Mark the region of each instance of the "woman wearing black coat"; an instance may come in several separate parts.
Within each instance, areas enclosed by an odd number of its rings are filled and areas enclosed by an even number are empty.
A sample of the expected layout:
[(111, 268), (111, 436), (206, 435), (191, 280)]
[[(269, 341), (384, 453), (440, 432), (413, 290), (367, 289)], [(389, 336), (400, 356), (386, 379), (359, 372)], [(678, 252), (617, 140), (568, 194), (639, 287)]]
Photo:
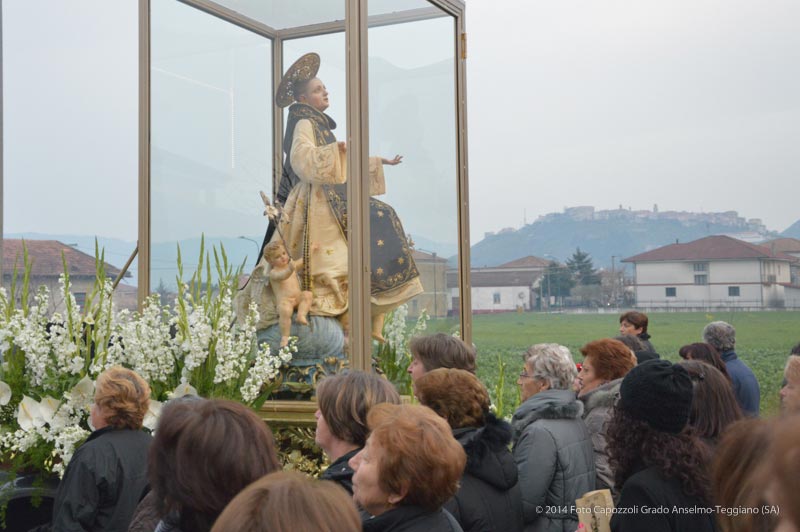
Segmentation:
[(415, 382), (417, 396), (422, 404), (429, 407), (446, 419), (453, 430), (453, 435), (462, 446), (467, 456), (467, 462), (457, 494), (445, 504), (445, 508), (458, 520), (465, 532), (487, 532), (496, 531), (517, 532), (522, 530), (522, 505), (516, 464), (509, 449), (511, 438), (511, 426), (506, 422), (498, 419), (489, 412), (489, 395), (484, 385), (471, 373), (465, 370), (444, 368), (428, 372)]
[(119, 367), (113, 367), (98, 375), (94, 400), (91, 411), (91, 420), (95, 430), (74, 454), (59, 486), (53, 509), (52, 531), (77, 530), (98, 531), (127, 529), (137, 505), (147, 485), (147, 455), (152, 437), (141, 430), (144, 417), (148, 410), (150, 401), (150, 387), (136, 372)]
[[(715, 517), (711, 501), (709, 475), (707, 468), (710, 461), (710, 450), (696, 435), (688, 425), (693, 394), (692, 381), (685, 367), (663, 360), (653, 360), (637, 366), (626, 375), (620, 387), (620, 398), (607, 430), (609, 456), (617, 486), (621, 486), (621, 494), (616, 507), (621, 510), (612, 517), (611, 528), (613, 532), (661, 531), (666, 532), (713, 532), (715, 528)], [(647, 511), (661, 508), (668, 509), (661, 512)]]

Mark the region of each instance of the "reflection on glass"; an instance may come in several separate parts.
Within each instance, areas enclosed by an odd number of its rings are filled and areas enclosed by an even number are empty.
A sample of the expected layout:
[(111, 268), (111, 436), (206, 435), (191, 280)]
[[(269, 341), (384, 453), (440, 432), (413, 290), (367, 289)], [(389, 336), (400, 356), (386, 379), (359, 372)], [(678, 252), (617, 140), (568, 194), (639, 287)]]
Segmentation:
[[(40, 285), (49, 288), (49, 311), (64, 314), (65, 306), (58, 280), (63, 273), (62, 252), (70, 272), (72, 294), (84, 312), (92, 291), (95, 275), (95, 240), (105, 253), (106, 273), (112, 280), (136, 247), (137, 221), (136, 76), (136, 27), (115, 28), (115, 22), (136, 16), (136, 3), (99, 8), (91, 13), (104, 23), (94, 24), (91, 31), (74, 31), (86, 18), (86, 13), (66, 3), (47, 4), (47, 16), (43, 17), (41, 2), (2, 2), (2, 79), (3, 164), (0, 215), (3, 219), (3, 286), (8, 292), (15, 266), (19, 275), (17, 293), (9, 296), (15, 304), (21, 303), (24, 239), (32, 266), (30, 292), (31, 298)], [(117, 308), (136, 308), (136, 263), (116, 291)], [(103, 47), (112, 40), (117, 45), (112, 51)]]
[(253, 265), (258, 254), (265, 220), (259, 190), (269, 191), (272, 177), (271, 41), (179, 2), (168, 0), (157, 0), (151, 4), (151, 289), (165, 295), (175, 292), (177, 269), (177, 246), (180, 246), (185, 279), (197, 268), (201, 240), (204, 236), (206, 249), (224, 246), (230, 263)]
[[(408, 318), (413, 320), (424, 313), (431, 317), (429, 330), (457, 332), (459, 321), (457, 262), (458, 258), (458, 211), (457, 134), (455, 110), (455, 74), (454, 19), (446, 17), (369, 28), (369, 72), (370, 152), (392, 157), (398, 154), (403, 156), (402, 162), (387, 172), (386, 194), (380, 198), (394, 208), (407, 233), (422, 290), (406, 302)], [(372, 220), (371, 225), (372, 244), (379, 244), (381, 230)], [(395, 262), (405, 261), (404, 257), (394, 257)]]

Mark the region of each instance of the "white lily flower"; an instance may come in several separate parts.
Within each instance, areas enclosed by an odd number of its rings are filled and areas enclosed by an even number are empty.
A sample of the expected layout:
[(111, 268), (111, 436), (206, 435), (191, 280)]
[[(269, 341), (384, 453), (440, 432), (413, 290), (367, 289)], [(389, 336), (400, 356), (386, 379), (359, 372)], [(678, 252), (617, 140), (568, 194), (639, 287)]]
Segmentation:
[(41, 415), (45, 423), (51, 423), (54, 416), (60, 405), (60, 401), (57, 400), (49, 396), (45, 396), (39, 404), (40, 415)]
[(145, 427), (152, 431), (155, 429), (158, 420), (160, 416), (163, 404), (161, 402), (151, 399), (148, 411), (144, 416), (143, 425)]
[(8, 404), (12, 396), (12, 392), (10, 386), (6, 383), (0, 380), (0, 406), (4, 406)]
[(94, 382), (87, 375), (76, 384), (69, 393), (70, 396), (73, 402), (78, 405), (88, 405), (93, 399), (95, 388)]
[(193, 387), (187, 382), (181, 382), (172, 392), (168, 394), (170, 398), (175, 398), (182, 397), (186, 395), (198, 395), (197, 390)]
[(44, 420), (40, 411), (40, 404), (34, 399), (24, 395), (23, 398), (19, 405), (17, 420), (19, 427), (26, 432), (44, 425)]

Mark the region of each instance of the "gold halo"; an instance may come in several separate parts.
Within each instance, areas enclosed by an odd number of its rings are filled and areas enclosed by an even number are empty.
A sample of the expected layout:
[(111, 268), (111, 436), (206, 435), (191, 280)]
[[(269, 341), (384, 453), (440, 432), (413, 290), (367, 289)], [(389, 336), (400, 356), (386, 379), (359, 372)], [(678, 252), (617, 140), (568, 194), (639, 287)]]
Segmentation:
[(276, 93), (276, 104), (282, 108), (291, 104), (295, 101), (294, 94), (294, 84), (299, 81), (306, 81), (315, 77), (319, 69), (320, 63), (320, 56), (316, 53), (311, 52), (304, 55), (292, 64), (287, 70), (280, 83)]

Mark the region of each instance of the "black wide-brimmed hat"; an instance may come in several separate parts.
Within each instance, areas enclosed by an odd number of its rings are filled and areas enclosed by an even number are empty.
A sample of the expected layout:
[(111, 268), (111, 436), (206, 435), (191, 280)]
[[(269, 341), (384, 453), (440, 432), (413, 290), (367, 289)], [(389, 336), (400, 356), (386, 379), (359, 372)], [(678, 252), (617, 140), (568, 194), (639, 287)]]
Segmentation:
[(297, 82), (307, 81), (315, 77), (320, 67), (320, 56), (316, 53), (311, 52), (306, 54), (301, 57), (290, 66), (282, 78), (276, 93), (276, 104), (281, 108), (291, 105), (295, 100), (295, 96), (294, 89)]

